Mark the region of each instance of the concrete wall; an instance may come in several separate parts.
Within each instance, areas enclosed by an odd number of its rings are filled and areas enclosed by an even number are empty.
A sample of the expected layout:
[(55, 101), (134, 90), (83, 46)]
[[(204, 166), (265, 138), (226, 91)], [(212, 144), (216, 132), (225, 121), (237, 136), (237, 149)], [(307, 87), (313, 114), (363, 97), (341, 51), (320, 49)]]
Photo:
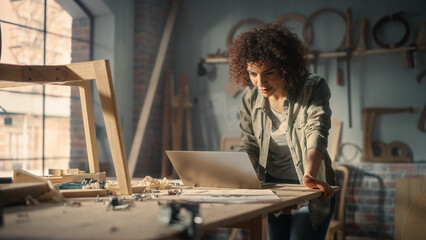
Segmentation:
[[(227, 95), (223, 90), (228, 80), (227, 63), (209, 64), (205, 65), (209, 70), (209, 76), (198, 77), (196, 73), (197, 63), (200, 58), (206, 58), (209, 53), (214, 53), (219, 49), (224, 52), (226, 35), (233, 25), (242, 19), (255, 18), (265, 22), (271, 22), (285, 14), (295, 12), (307, 17), (319, 9), (333, 8), (345, 13), (348, 6), (352, 9), (354, 28), (354, 41), (356, 46), (359, 37), (358, 18), (365, 17), (367, 21), (366, 43), (369, 50), (379, 48), (373, 39), (373, 26), (382, 17), (402, 11), (408, 13), (403, 17), (408, 21), (411, 32), (405, 46), (414, 43), (418, 33), (420, 21), (426, 21), (426, 5), (424, 1), (417, 0), (401, 1), (387, 1), (383, 0), (371, 1), (330, 1), (291, 0), (285, 1), (271, 0), (267, 1), (241, 0), (227, 1), (183, 0), (177, 17), (176, 54), (175, 66), (177, 72), (185, 72), (190, 80), (192, 100), (195, 104), (193, 122), (195, 150), (218, 150), (221, 136), (240, 136), (237, 115), (240, 102), (240, 94), (234, 98)], [(328, 80), (332, 92), (331, 105), (333, 117), (343, 121), (342, 142), (350, 142), (362, 147), (362, 109), (369, 107), (389, 107), (402, 108), (411, 106), (415, 109), (413, 114), (404, 113), (378, 116), (374, 123), (373, 139), (388, 143), (398, 140), (407, 144), (415, 161), (426, 160), (426, 134), (419, 131), (416, 126), (422, 109), (426, 102), (426, 84), (424, 79), (422, 83), (415, 82), (417, 74), (426, 68), (426, 52), (418, 52), (417, 59), (418, 66), (414, 69), (408, 69), (403, 67), (399, 53), (352, 57), (351, 65), (351, 80), (352, 128), (348, 126), (348, 107), (345, 60), (339, 64), (343, 70), (345, 84), (341, 86), (336, 85), (336, 59), (319, 59), (317, 72), (324, 75)], [(341, 43), (345, 28), (342, 19), (335, 14), (326, 13), (315, 17), (313, 23), (313, 38), (311, 46), (316, 50), (325, 51), (332, 50)], [(385, 25), (381, 36), (390, 43), (399, 41), (404, 33), (402, 25), (396, 23)], [(301, 34), (301, 22), (289, 21), (287, 24), (295, 28), (296, 33)], [(355, 148), (345, 147), (344, 152), (349, 159), (356, 154)], [(353, 161), (360, 162), (360, 153)]]

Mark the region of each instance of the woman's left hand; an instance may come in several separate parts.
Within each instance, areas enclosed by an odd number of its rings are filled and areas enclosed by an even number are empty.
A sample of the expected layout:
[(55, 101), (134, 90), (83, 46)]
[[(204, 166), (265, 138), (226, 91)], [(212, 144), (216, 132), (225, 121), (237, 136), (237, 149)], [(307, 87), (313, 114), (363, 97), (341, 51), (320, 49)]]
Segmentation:
[(305, 175), (303, 178), (303, 184), (308, 188), (313, 189), (317, 189), (321, 190), (322, 194), (321, 195), (318, 199), (319, 203), (320, 202), (330, 199), (333, 195), (334, 197), (334, 191), (332, 187), (328, 184), (325, 182), (318, 180), (313, 177), (309, 175)]

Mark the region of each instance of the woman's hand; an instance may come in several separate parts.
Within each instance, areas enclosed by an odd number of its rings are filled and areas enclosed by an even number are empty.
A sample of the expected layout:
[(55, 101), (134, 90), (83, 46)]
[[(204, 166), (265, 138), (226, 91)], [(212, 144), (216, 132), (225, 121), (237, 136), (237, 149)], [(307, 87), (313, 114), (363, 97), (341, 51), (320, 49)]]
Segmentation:
[(322, 181), (316, 179), (309, 175), (305, 175), (303, 178), (303, 184), (308, 188), (313, 189), (317, 189), (321, 190), (322, 194), (321, 195), (318, 199), (319, 203), (320, 202), (330, 199), (333, 195), (334, 197), (334, 191), (329, 184), (326, 183)]

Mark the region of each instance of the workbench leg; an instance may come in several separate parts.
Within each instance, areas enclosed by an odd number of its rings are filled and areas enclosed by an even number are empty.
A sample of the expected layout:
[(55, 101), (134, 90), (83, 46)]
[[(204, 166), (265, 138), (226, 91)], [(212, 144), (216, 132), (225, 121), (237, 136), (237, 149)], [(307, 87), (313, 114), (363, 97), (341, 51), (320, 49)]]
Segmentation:
[(268, 221), (267, 214), (263, 214), (250, 220), (249, 224), (250, 232), (250, 239), (259, 239), (266, 240), (267, 238), (267, 233)]

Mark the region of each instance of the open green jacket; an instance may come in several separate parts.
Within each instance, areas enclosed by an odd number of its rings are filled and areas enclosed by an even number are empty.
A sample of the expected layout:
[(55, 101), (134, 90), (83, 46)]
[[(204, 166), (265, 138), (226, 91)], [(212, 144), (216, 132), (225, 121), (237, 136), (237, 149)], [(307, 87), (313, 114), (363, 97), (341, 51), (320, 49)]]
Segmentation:
[[(323, 157), (317, 178), (322, 181), (332, 184), (334, 181), (334, 172), (332, 168), (331, 161), (326, 149), (327, 145), (328, 132), (331, 126), (331, 111), (329, 107), (330, 91), (325, 79), (319, 75), (311, 74), (300, 88), (289, 88), (287, 92), (287, 98), (284, 103), (288, 124), (286, 131), (286, 137), (300, 184), (304, 175), (304, 169), (307, 159), (307, 151), (312, 148), (315, 148), (322, 152)], [(241, 138), (240, 151), (247, 152), (255, 168), (258, 172), (260, 180), (264, 180), (266, 166), (268, 159), (269, 145), (272, 129), (272, 121), (268, 116), (267, 111), (270, 111), (262, 94), (255, 87), (247, 87), (242, 94), (242, 105), (240, 111), (240, 118)], [(310, 200), (309, 207), (310, 217), (314, 230), (326, 219), (329, 214), (330, 208), (330, 200), (319, 203), (315, 200)], [(281, 179), (286, 179), (286, 176), (282, 176)]]

